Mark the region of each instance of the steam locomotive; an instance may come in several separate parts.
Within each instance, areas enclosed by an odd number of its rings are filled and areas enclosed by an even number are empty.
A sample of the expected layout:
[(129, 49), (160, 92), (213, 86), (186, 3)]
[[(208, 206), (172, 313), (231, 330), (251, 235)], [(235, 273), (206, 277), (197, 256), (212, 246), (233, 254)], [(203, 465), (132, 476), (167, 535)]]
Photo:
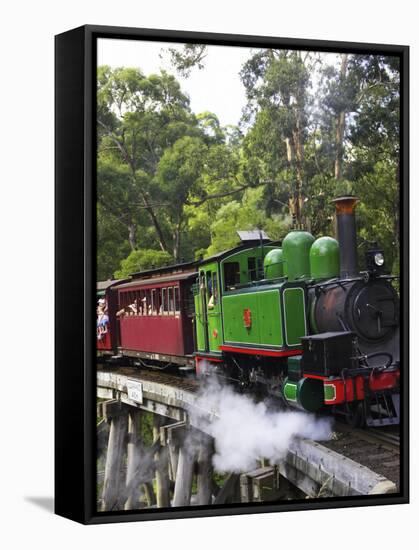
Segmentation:
[(216, 374), (245, 388), (278, 398), (289, 406), (311, 412), (330, 412), (343, 415), (351, 425), (381, 425), (398, 423), (400, 363), (399, 348), (399, 297), (392, 284), (393, 277), (386, 272), (383, 251), (376, 246), (366, 252), (366, 271), (358, 271), (355, 212), (358, 199), (352, 195), (335, 199), (338, 241), (330, 237), (314, 238), (308, 231), (293, 230), (283, 239), (282, 246), (272, 242), (263, 231), (239, 232), (241, 245), (203, 260), (133, 274), (129, 280), (98, 282), (98, 311), (107, 316), (107, 322), (98, 322), (97, 350), (100, 360), (117, 365), (125, 362), (147, 368), (176, 369), (178, 373), (194, 371), (199, 378)]

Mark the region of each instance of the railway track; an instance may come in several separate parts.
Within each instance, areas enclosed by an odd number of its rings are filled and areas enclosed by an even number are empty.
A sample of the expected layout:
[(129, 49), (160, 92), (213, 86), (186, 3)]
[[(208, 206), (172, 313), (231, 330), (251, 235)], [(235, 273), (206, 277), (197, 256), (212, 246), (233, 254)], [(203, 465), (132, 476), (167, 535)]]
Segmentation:
[(400, 436), (398, 430), (390, 431), (382, 431), (382, 428), (373, 428), (365, 430), (365, 433), (369, 436), (374, 438), (378, 441), (388, 444), (394, 448), (399, 449), (400, 445)]
[[(362, 429), (352, 428), (345, 423), (336, 420), (335, 425), (335, 431), (338, 433), (349, 433), (353, 435), (357, 438), (364, 441), (377, 444), (392, 451), (398, 451), (400, 444), (400, 440), (398, 426), (384, 426), (380, 428), (366, 428)], [(160, 370), (143, 368), (133, 367), (120, 367), (117, 372), (124, 375), (135, 375), (141, 373), (141, 379), (167, 385), (182, 390), (188, 391), (194, 393), (198, 392), (201, 387), (200, 381), (190, 376), (180, 376)]]
[(358, 428), (352, 428), (341, 422), (335, 422), (335, 429), (337, 433), (344, 433), (351, 434), (360, 440), (375, 444), (394, 452), (399, 452), (400, 444), (400, 438), (398, 426), (384, 426), (380, 428), (366, 428), (362, 429)]
[(335, 422), (333, 438), (330, 441), (322, 443), (327, 447), (366, 466), (376, 472), (383, 475), (398, 485), (400, 480), (400, 440), (398, 428), (395, 426), (390, 426), (379, 428), (353, 429), (346, 424), (339, 422)]

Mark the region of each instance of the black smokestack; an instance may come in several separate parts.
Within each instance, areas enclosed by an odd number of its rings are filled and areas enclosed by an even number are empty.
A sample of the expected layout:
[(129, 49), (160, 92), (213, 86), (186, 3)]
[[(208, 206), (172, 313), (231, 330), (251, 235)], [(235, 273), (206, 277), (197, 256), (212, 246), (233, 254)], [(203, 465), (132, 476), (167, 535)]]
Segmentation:
[(340, 278), (349, 278), (358, 275), (357, 252), (355, 210), (356, 206), (359, 201), (358, 197), (350, 196), (337, 197), (334, 201), (336, 207), (337, 229), (340, 252)]

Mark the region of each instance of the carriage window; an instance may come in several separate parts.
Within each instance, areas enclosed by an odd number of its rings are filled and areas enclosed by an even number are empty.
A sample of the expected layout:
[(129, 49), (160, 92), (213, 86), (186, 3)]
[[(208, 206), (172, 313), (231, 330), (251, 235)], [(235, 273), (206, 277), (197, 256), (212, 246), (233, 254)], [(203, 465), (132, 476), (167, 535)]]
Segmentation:
[(213, 272), (212, 275), (212, 285), (213, 301), (213, 305), (216, 305), (218, 301), (218, 296), (217, 277), (217, 273)]
[(225, 291), (230, 289), (240, 282), (240, 266), (238, 262), (225, 262), (224, 265), (224, 273)]
[(131, 316), (137, 315), (137, 305), (139, 302), (139, 292), (133, 291), (126, 291), (120, 293), (119, 300), (119, 305), (121, 309), (121, 313), (126, 315)]
[(152, 292), (151, 289), (147, 289), (147, 304), (146, 302), (147, 310), (147, 315), (151, 315), (152, 313), (151, 293)]
[(151, 314), (156, 316), (159, 312), (159, 294), (156, 289), (152, 289), (151, 292)]
[(172, 288), (168, 288), (168, 313), (170, 314), (174, 314), (174, 301), (173, 290), (175, 290), (171, 287)]
[(264, 278), (264, 274), (263, 261), (261, 258), (258, 258), (257, 261), (257, 277), (258, 279), (262, 279)]
[(137, 293), (135, 300), (135, 310), (134, 314), (137, 315), (142, 315), (142, 300), (144, 295), (144, 291), (143, 290), (139, 290)]
[(121, 292), (119, 294), (119, 309), (125, 308), (126, 302), (125, 297), (125, 293)]
[(211, 275), (211, 271), (207, 271), (206, 274), (206, 280), (207, 296), (208, 300), (212, 295), (213, 291)]
[(180, 304), (179, 287), (175, 287), (174, 290), (174, 297), (175, 309), (175, 313), (180, 313)]
[(257, 279), (256, 266), (256, 259), (253, 257), (249, 257), (247, 261), (248, 267), (248, 275), (249, 281), (253, 281)]
[(146, 315), (146, 307), (144, 307), (146, 303), (146, 291), (142, 289), (140, 299), (138, 303), (138, 314), (141, 315)]
[(137, 303), (138, 305), (136, 293), (135, 291), (131, 291), (130, 293), (129, 291), (129, 306), (128, 304), (129, 311), (129, 315), (132, 316), (136, 315), (137, 313)]
[(155, 306), (156, 314), (160, 314), (161, 310), (160, 310), (162, 302), (161, 299), (161, 291), (162, 290), (158, 289), (156, 291), (156, 301)]
[(165, 288), (164, 287), (161, 291), (161, 300), (160, 313), (163, 314), (167, 314), (168, 310), (167, 303), (167, 289)]
[(150, 301), (150, 292), (148, 289), (143, 291), (141, 299), (139, 311), (141, 312), (140, 314), (144, 315), (148, 315), (148, 308)]

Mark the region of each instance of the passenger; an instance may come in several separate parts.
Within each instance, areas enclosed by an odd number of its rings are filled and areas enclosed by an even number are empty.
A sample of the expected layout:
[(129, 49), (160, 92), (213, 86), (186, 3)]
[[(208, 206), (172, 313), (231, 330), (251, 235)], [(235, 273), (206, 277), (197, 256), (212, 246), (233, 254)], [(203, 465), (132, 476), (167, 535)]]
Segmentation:
[(213, 290), (212, 280), (209, 277), (208, 279), (208, 288), (209, 298), (208, 303), (207, 305), (208, 309), (213, 309), (215, 304), (215, 298), (216, 300), (215, 294), (216, 290), (214, 287), (214, 293)]
[(102, 304), (98, 306), (97, 327), (97, 339), (99, 340), (103, 339), (105, 334), (108, 332), (109, 316), (105, 312), (105, 308), (103, 304)]
[(129, 314), (132, 315), (138, 315), (140, 314), (139, 311), (137, 299), (135, 299), (133, 303), (128, 306)]
[(137, 315), (138, 308), (137, 307), (137, 300), (134, 300), (134, 302), (125, 307), (122, 308), (116, 312), (116, 316), (119, 317), (123, 317), (127, 315)]

